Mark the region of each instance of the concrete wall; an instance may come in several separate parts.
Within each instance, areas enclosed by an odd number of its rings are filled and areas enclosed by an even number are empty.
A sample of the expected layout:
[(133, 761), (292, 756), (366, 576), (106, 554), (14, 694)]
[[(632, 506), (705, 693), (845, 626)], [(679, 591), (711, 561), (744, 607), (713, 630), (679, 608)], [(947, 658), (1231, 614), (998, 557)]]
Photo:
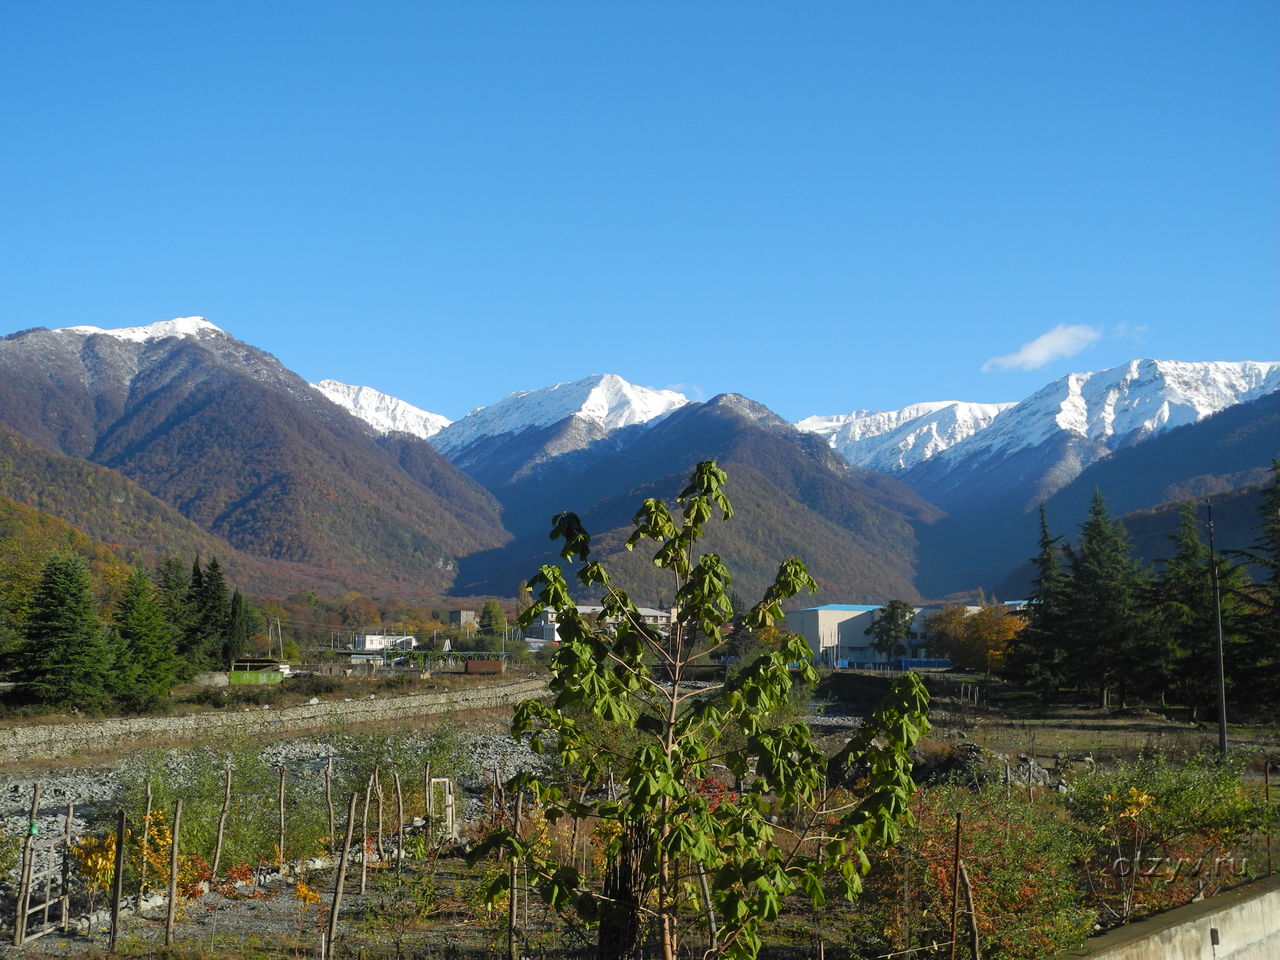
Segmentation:
[[(1061, 960), (1084, 958), (1091, 960), (1275, 960), (1280, 957), (1280, 873), (1152, 918), (1118, 928), (1092, 940), (1082, 948), (1062, 955)], [(1211, 943), (1214, 929), (1218, 934), (1218, 946)]]
[(448, 692), (354, 700), (333, 699), (314, 704), (281, 709), (238, 711), (208, 711), (184, 716), (110, 719), (106, 720), (0, 728), (0, 762), (38, 758), (62, 757), (81, 752), (108, 750), (142, 741), (161, 739), (215, 739), (230, 734), (278, 733), (286, 731), (320, 729), (477, 709), (503, 707), (547, 694), (547, 683), (543, 680), (524, 680)]

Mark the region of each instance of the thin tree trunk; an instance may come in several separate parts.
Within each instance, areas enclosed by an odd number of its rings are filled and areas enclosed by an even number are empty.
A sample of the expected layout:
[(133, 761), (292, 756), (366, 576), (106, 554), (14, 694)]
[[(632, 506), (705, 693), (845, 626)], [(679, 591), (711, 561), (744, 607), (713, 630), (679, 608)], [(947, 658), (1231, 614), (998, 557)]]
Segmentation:
[(172, 828), (169, 888), (165, 933), (165, 947), (171, 947), (173, 943), (177, 904), (178, 888), (179, 846), (181, 823), (182, 800), (179, 798), (175, 800)]
[(332, 792), (333, 766), (333, 759), (331, 755), (327, 760), (325, 771), (325, 792), (329, 829), (330, 850), (334, 849), (336, 842), (336, 834), (335, 813)]
[(640, 941), (642, 914), (642, 908), (647, 892), (641, 865), (643, 853), (641, 832), (631, 825), (623, 823), (617, 857), (605, 865), (603, 892), (605, 900), (598, 933), (598, 960), (642, 960), (642, 945)]
[(358, 794), (353, 791), (349, 803), (345, 839), (341, 848), (334, 897), (332, 902), (323, 960), (329, 960), (334, 954), (334, 941), (337, 935), (339, 915), (344, 889), (349, 855), (353, 837)]
[(713, 902), (711, 897), (710, 888), (705, 869), (699, 868), (699, 884), (707, 926), (708, 940), (708, 954), (715, 954), (718, 950), (718, 925)]
[(286, 850), (285, 784), (286, 770), (282, 764), (279, 769), (278, 796), (278, 851), (279, 867), (281, 884), (283, 885), (285, 876)]
[(384, 796), (380, 778), (380, 768), (375, 766), (374, 777), (374, 788), (377, 812), (376, 829), (376, 847), (379, 863), (386, 860), (384, 844)]
[(21, 863), (18, 898), (13, 941), (15, 946), (21, 946), (25, 940), (30, 898), (31, 876), (33, 868), (35, 834), (40, 799), (43, 786), (38, 782), (34, 785), (32, 803), (30, 813), (30, 827), (24, 840)]
[(981, 960), (979, 934), (972, 888), (965, 865), (962, 860), (959, 865), (959, 874), (965, 889), (968, 923), (971, 940), (971, 947), (973, 960)]
[(962, 813), (958, 811), (956, 815), (956, 821), (954, 841), (953, 875), (952, 892), (952, 905), (950, 925), (950, 954), (951, 960), (955, 960), (957, 952), (958, 943), (957, 939), (961, 853), (961, 833)]
[(120, 923), (121, 902), (123, 897), (123, 880), (127, 822), (124, 809), (120, 808), (118, 813), (111, 901), (111, 913), (108, 952), (115, 953)]
[(225, 771), (224, 796), (218, 822), (214, 859), (212, 869), (214, 876), (218, 876), (221, 854), (222, 854), (225, 829), (231, 803), (232, 789), (232, 769), (228, 766)]
[(361, 863), (360, 894), (364, 895), (367, 888), (368, 861), (371, 850), (368, 832), (368, 816), (370, 799), (373, 783), (373, 777), (371, 774), (367, 782), (363, 805), (361, 833)]
[[(516, 939), (516, 932), (518, 913), (518, 901), (517, 886), (519, 858), (513, 854), (510, 861), (509, 880), (508, 928), (508, 960), (519, 960), (519, 955)], [(514, 819), (512, 830), (513, 835), (518, 839), (522, 812), (522, 794), (518, 793), (515, 798)]]
[[(146, 886), (146, 873), (148, 864), (149, 842), (149, 836), (153, 799), (153, 790), (151, 782), (146, 781), (146, 797), (140, 844), (139, 880), (137, 898), (137, 915), (142, 916), (142, 904)], [(216, 876), (216, 856), (214, 871)]]
[[(72, 888), (72, 825), (76, 811), (76, 805), (67, 803), (67, 831), (63, 837), (63, 924), (63, 933), (68, 932), (72, 923), (72, 896), (70, 892)], [(141, 901), (138, 905), (138, 915), (142, 916), (142, 906)]]
[(394, 782), (397, 811), (397, 847), (396, 862), (398, 875), (402, 872), (404, 855), (404, 811), (402, 787), (398, 769), (394, 774)]

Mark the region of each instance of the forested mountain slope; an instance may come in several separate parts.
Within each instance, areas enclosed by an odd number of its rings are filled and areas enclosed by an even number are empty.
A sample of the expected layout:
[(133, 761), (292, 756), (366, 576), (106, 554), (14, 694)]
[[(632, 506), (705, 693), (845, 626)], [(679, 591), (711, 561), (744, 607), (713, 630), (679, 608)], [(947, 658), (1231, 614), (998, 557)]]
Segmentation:
[(597, 537), (598, 548), (625, 572), (624, 582), (637, 585), (638, 596), (650, 602), (670, 599), (670, 586), (640, 549), (630, 555), (622, 549), (636, 505), (643, 496), (674, 497), (698, 460), (716, 459), (729, 475), (728, 493), (738, 512), (729, 524), (715, 526), (706, 548), (722, 552), (740, 579), (736, 588), (744, 596), (759, 592), (772, 579), (778, 560), (793, 554), (803, 557), (831, 602), (917, 596), (912, 581), (915, 546), (911, 519), (936, 519), (938, 512), (900, 484), (882, 475), (849, 468), (818, 438), (801, 433), (762, 406), (737, 395), (722, 395), (705, 403), (684, 405), (651, 426), (628, 428), (625, 444), (618, 439), (621, 430), (605, 440), (542, 462), (522, 476), (494, 490), (518, 539), (501, 553), (481, 554), (465, 561), (458, 587), (465, 592), (500, 592), (501, 585), (528, 577), (538, 565), (555, 557), (546, 535), (552, 514), (567, 509), (578, 513)]
[(426, 593), (448, 590), (460, 555), (496, 546), (505, 539), (495, 500), (422, 443), (411, 455), (385, 449), (365, 426), (264, 353), (195, 318), (120, 332), (81, 328), (27, 331), (0, 342), (0, 420), (45, 448), (116, 469), (200, 527), (250, 555), (327, 570), (331, 578), (375, 579)]

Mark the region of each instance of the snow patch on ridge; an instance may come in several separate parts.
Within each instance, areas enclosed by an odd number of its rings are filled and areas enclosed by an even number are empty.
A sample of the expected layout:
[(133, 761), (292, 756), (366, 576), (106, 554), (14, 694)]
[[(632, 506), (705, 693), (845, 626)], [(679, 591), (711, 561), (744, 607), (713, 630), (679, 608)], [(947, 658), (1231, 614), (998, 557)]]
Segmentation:
[(88, 325), (71, 326), (51, 331), (56, 334), (69, 334), (81, 336), (104, 335), (122, 340), (140, 343), (174, 337), (193, 337), (198, 338), (214, 334), (225, 334), (222, 330), (202, 317), (185, 317), (155, 323), (143, 326), (109, 329)]
[(967, 443), (947, 453), (947, 458), (1000, 455), (1039, 445), (1061, 431), (1099, 443), (1113, 450), (1136, 443), (1172, 428), (1196, 422), (1235, 404), (1251, 401), (1280, 389), (1280, 362), (1191, 362), (1138, 359), (1114, 368), (1094, 372), (1070, 374), (1045, 386), (994, 422), (988, 430)]
[(395, 397), (380, 392), (370, 387), (345, 384), (331, 379), (309, 384), (320, 393), (382, 434), (397, 432), (410, 434), (426, 440), (450, 425), (451, 421), (443, 416), (423, 410)]
[(1019, 403), (982, 404), (945, 401), (915, 404), (896, 411), (874, 412), (861, 410), (845, 415), (808, 417), (795, 426), (826, 438), (833, 448), (854, 464), (895, 474), (934, 458), (951, 470), (966, 461), (995, 459), (1038, 446), (1063, 433), (1094, 442), (1112, 451), (1182, 425), (1194, 423), (1226, 408), (1280, 390), (1280, 362), (1191, 362), (1138, 359), (1107, 370), (1070, 374), (1052, 382)]
[(631, 384), (617, 375), (603, 374), (539, 389), (514, 392), (491, 406), (477, 408), (433, 437), (430, 442), (447, 457), (452, 457), (480, 439), (518, 433), (528, 429), (549, 426), (573, 416), (593, 423), (607, 433), (630, 425), (652, 422), (689, 403), (686, 397), (674, 391), (651, 389)]
[(1000, 413), (1012, 407), (1014, 403), (980, 403), (956, 401), (921, 402), (895, 411), (858, 410), (842, 415), (808, 417), (794, 424), (798, 429), (824, 437), (832, 447), (854, 465), (887, 472), (903, 470), (934, 456), (988, 427)]

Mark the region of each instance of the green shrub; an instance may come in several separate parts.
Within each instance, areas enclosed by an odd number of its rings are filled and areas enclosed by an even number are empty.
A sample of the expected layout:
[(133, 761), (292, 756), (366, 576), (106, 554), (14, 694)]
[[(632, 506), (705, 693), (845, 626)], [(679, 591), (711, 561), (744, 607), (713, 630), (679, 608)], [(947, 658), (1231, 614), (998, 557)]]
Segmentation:
[(1104, 921), (1115, 923), (1183, 904), (1257, 873), (1265, 858), (1259, 842), (1260, 834), (1276, 828), (1276, 809), (1248, 792), (1241, 781), (1248, 758), (1237, 754), (1224, 762), (1201, 755), (1175, 764), (1160, 753), (1148, 753), (1131, 763), (1121, 763), (1079, 778), (1067, 804), (1089, 844), (1084, 852), (1084, 870)]
[(284, 691), (289, 694), (310, 697), (335, 694), (342, 689), (342, 681), (335, 677), (319, 674), (305, 674), (286, 678), (283, 684)]
[[(1030, 804), (1023, 796), (1006, 800), (1002, 787), (975, 789), (951, 782), (923, 789), (910, 802), (915, 824), (904, 831), (899, 843), (875, 856), (851, 947), (859, 955), (872, 956), (948, 940), (951, 900), (956, 813), (962, 820), (962, 859), (971, 882), (983, 957), (1039, 958), (1065, 950), (1082, 943), (1093, 922), (1075, 868), (1081, 844), (1063, 806), (1052, 796)], [(909, 908), (904, 911), (904, 880), (909, 889)], [(961, 934), (967, 944), (966, 921), (961, 914)]]

